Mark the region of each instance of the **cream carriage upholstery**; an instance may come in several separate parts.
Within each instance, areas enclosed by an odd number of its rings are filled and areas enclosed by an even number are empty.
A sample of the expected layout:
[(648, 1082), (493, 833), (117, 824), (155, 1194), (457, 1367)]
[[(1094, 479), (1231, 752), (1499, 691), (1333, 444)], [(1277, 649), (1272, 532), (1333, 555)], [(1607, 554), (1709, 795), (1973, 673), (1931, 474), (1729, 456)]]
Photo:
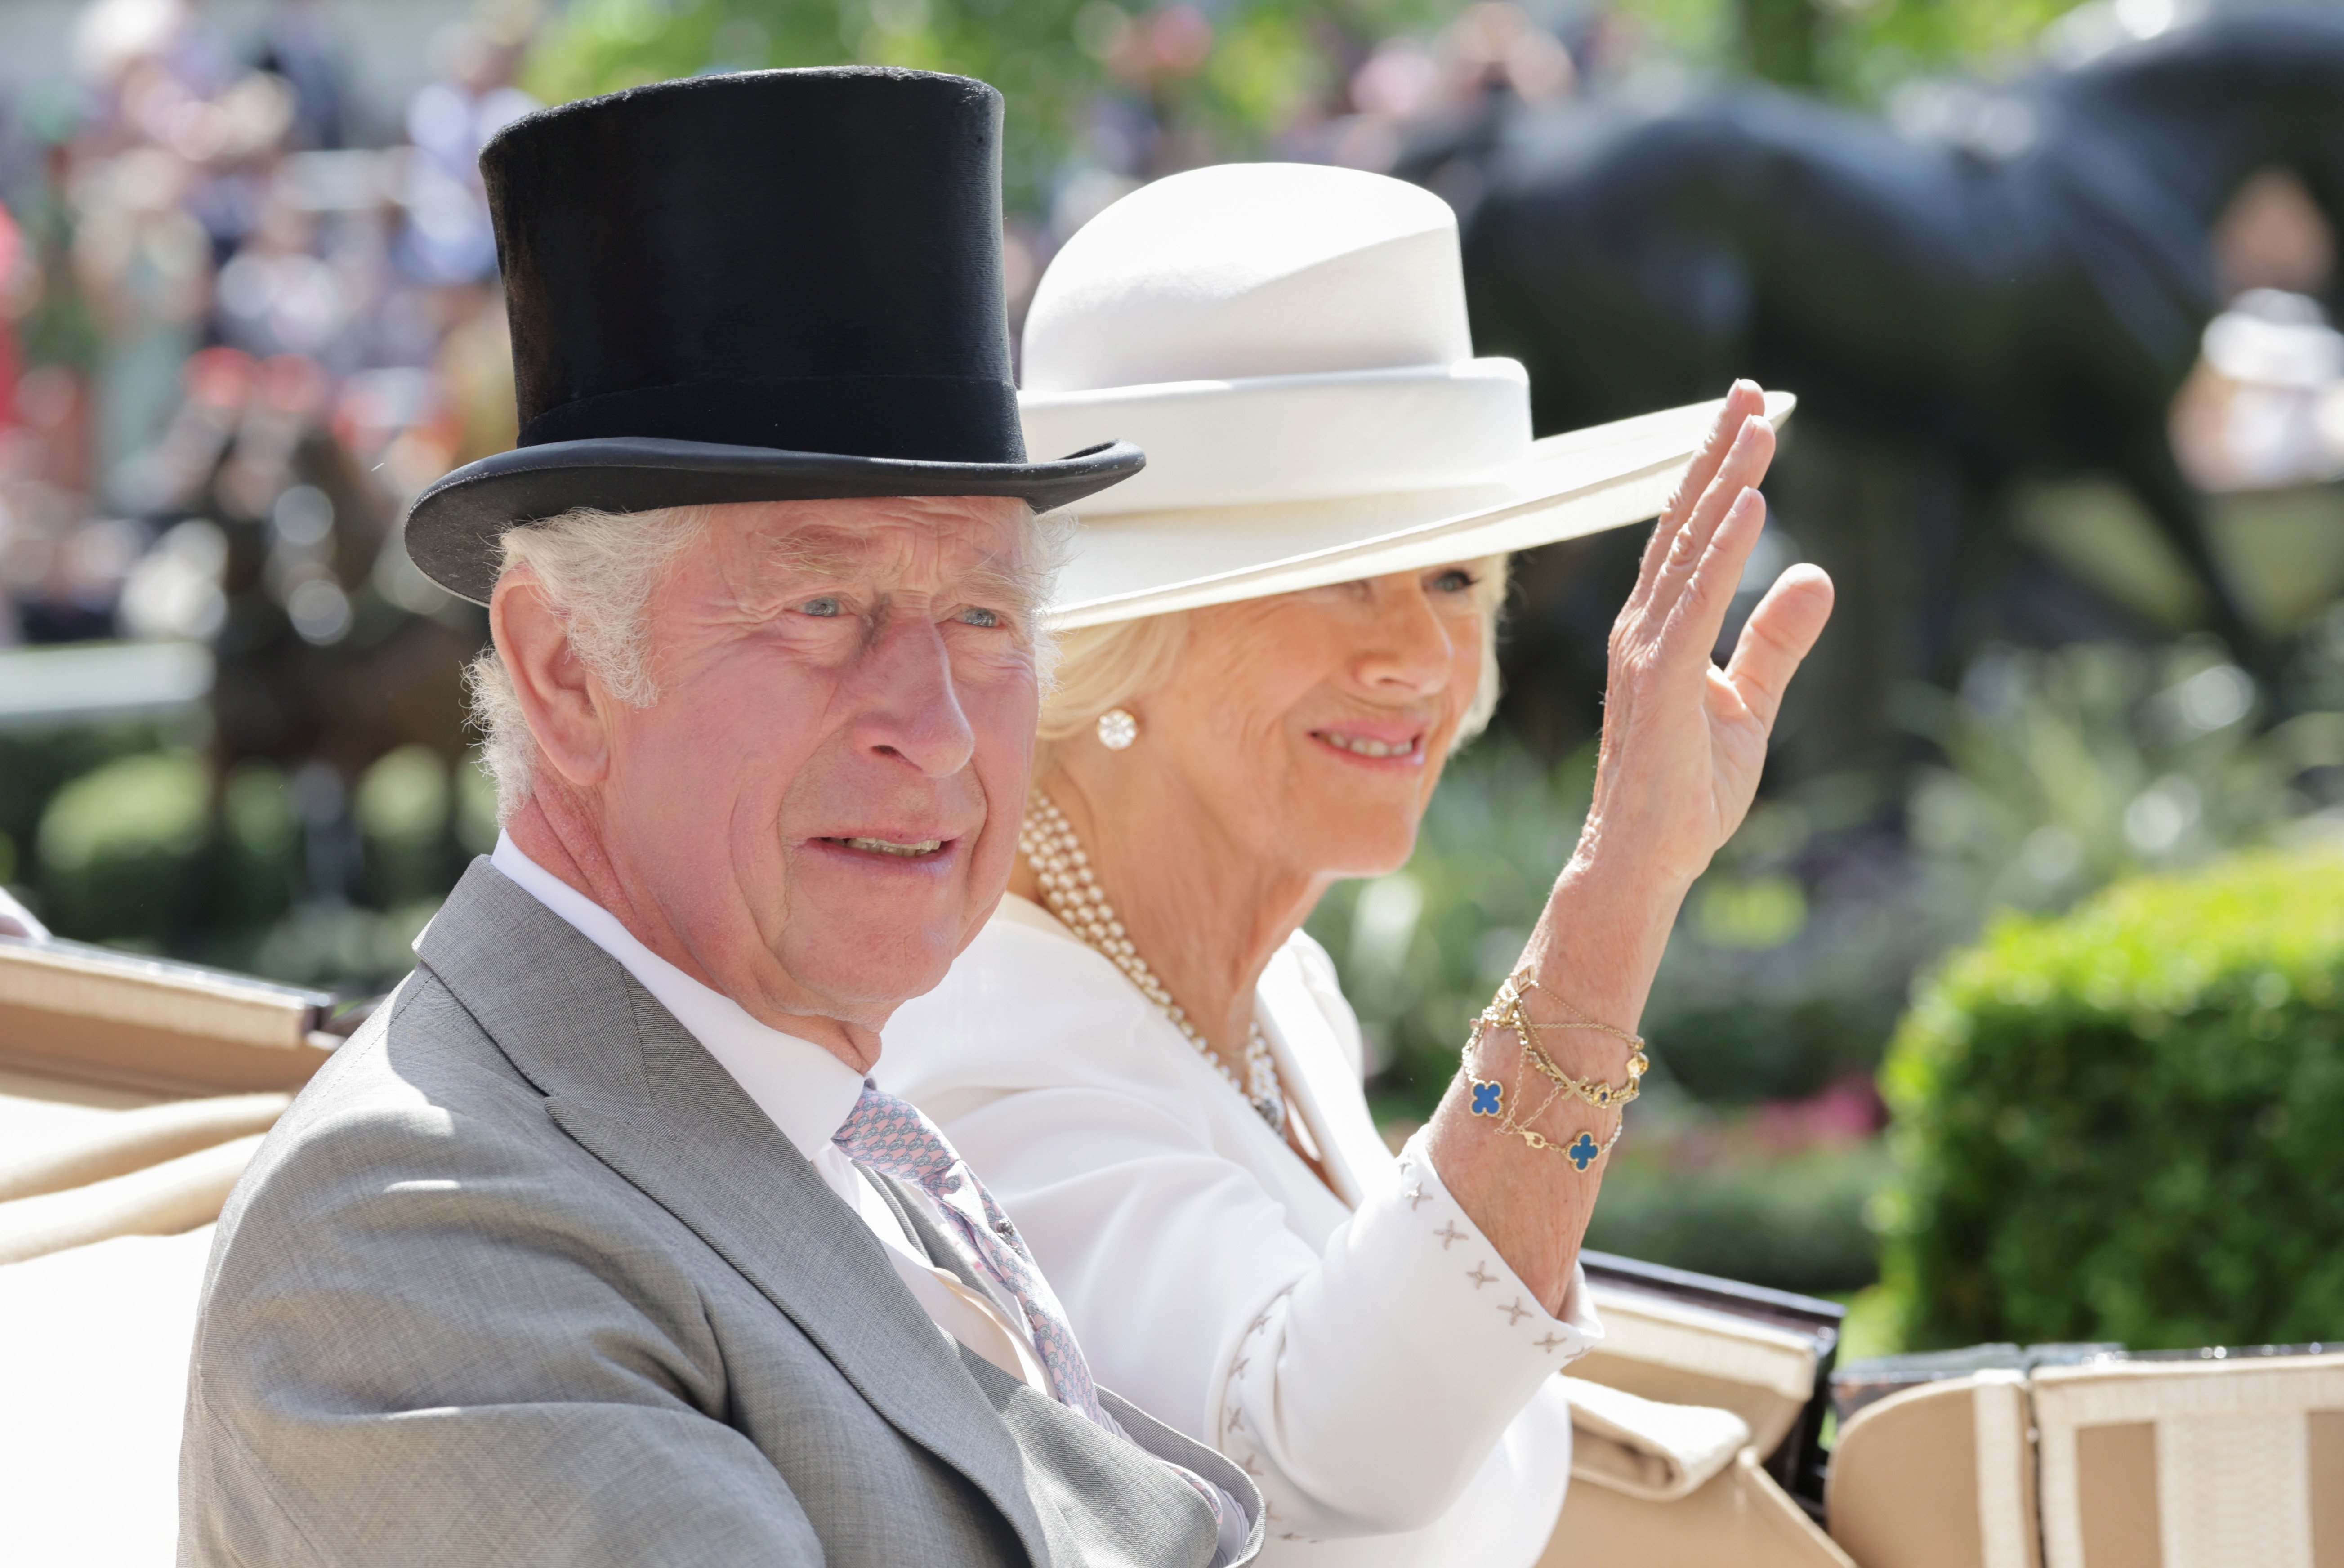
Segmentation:
[(2207, 1351), (2183, 1358), (2109, 1354), (2074, 1364), (1985, 1371), (1922, 1384), (1865, 1406), (1842, 1429), (1834, 1456), (1828, 1503), (1831, 1533), (1863, 1568), (2344, 1568), (2344, 1355), (2305, 1347), (2292, 1351)]

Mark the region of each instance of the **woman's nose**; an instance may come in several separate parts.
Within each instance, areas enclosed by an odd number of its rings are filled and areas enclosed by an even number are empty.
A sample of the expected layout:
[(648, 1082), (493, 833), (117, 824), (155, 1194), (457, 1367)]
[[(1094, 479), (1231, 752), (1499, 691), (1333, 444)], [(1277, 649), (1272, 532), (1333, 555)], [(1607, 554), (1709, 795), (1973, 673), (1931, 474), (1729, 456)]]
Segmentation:
[(1379, 592), (1369, 636), (1354, 666), (1359, 681), (1371, 688), (1426, 696), (1443, 689), (1450, 677), (1455, 644), (1451, 629), (1420, 587), (1411, 582), (1404, 592)]

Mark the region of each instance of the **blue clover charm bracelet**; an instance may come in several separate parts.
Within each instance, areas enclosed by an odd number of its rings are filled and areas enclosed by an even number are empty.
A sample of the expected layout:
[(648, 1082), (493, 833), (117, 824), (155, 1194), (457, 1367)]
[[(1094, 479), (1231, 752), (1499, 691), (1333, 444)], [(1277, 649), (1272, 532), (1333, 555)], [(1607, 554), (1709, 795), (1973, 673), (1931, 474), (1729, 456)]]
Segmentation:
[[(1647, 1063), (1640, 1038), (1577, 1018), (1562, 1027), (1591, 1028), (1623, 1040), (1631, 1048), (1627, 1084), (1615, 1086), (1594, 1080), (1577, 1080), (1561, 1072), (1536, 1042), (1536, 1027), (1522, 1014), (1521, 997), (1532, 982), (1509, 980), (1491, 1007), (1478, 1017), (1462, 1054), (1470, 1088), (1470, 1115), (1496, 1120), (1499, 1131), (1521, 1138), (1532, 1149), (1560, 1151), (1582, 1176), (1624, 1133), (1624, 1106), (1636, 1097)], [(1512, 1032), (1521, 1043), (1524, 1062), (1551, 1081), (1545, 1099), (1525, 1117), (1508, 1102), (1507, 1086), (1499, 1078), (1480, 1077), (1473, 1071), (1473, 1054), (1490, 1032)], [(1531, 1125), (1566, 1095), (1582, 1100), (1596, 1109), (1622, 1112), (1622, 1121), (1601, 1144), (1584, 1128), (1567, 1144), (1557, 1144)]]

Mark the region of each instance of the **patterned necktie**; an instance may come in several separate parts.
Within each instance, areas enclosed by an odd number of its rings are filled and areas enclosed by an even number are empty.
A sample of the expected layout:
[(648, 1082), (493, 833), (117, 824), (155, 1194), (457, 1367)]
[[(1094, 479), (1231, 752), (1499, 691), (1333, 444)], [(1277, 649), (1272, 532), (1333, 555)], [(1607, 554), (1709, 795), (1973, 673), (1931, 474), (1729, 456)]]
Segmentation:
[(833, 1140), (850, 1159), (916, 1185), (955, 1223), (977, 1265), (1020, 1305), (1056, 1398), (1108, 1431), (1123, 1436), (1121, 1429), (1100, 1405), (1089, 1368), (1056, 1299), (1004, 1213), (935, 1125), (914, 1107), (866, 1081), (858, 1103)]
[[(1022, 1309), (1056, 1399), (1116, 1436), (1130, 1440), (1121, 1427), (1102, 1407), (1087, 1364), (1061, 1307), (1008, 1219), (931, 1120), (911, 1104), (879, 1089), (867, 1078), (858, 1102), (832, 1141), (852, 1160), (916, 1185), (955, 1222), (978, 1268), (1007, 1291)], [(1204, 1500), (1224, 1538), (1214, 1563), (1230, 1560), (1230, 1543), (1245, 1535), (1245, 1517), (1236, 1501), (1183, 1466), (1162, 1462)]]

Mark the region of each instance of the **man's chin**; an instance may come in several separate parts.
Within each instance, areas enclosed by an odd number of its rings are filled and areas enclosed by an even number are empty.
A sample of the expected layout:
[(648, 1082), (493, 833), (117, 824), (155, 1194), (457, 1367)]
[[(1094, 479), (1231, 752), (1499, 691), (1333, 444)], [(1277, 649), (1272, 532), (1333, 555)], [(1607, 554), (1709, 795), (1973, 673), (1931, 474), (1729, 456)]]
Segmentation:
[(848, 921), (823, 932), (816, 940), (779, 956), (795, 982), (832, 1017), (869, 1028), (878, 1029), (897, 1007), (941, 984), (957, 950), (956, 932), (943, 930), (912, 932), (874, 922)]
[(830, 1001), (848, 1021), (874, 1027), (902, 1004), (937, 986), (972, 933), (965, 843), (955, 843), (941, 865), (873, 864), (870, 857), (820, 852), (796, 855), (788, 869), (788, 910), (776, 956), (800, 986)]

